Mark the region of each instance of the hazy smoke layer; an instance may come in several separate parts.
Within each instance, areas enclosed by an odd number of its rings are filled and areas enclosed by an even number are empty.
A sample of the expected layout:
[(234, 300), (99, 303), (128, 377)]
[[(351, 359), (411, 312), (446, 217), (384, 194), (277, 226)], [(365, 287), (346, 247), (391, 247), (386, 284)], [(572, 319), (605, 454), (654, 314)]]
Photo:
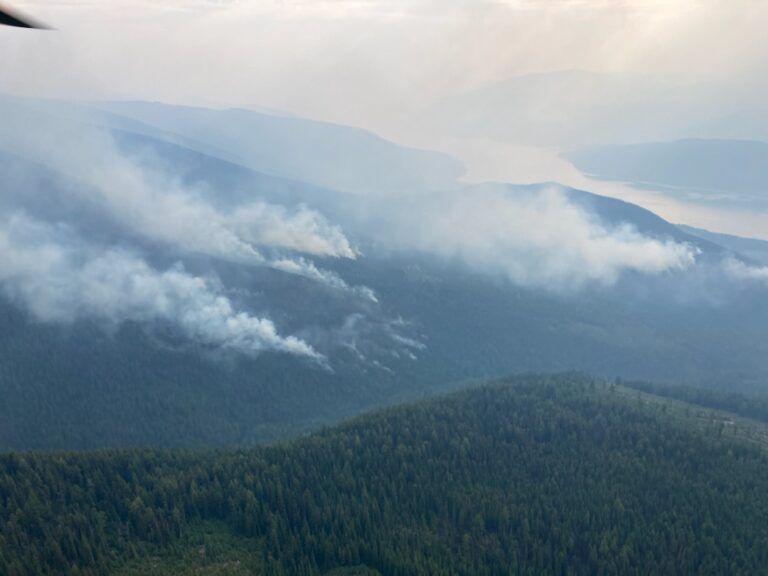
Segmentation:
[(724, 260), (723, 265), (727, 274), (736, 279), (741, 280), (751, 280), (768, 282), (768, 267), (764, 266), (751, 266), (741, 261), (731, 257)]
[[(71, 216), (71, 226), (36, 223), (22, 212), (23, 202), (10, 202), (0, 224), (0, 284), (41, 319), (66, 320), (90, 315), (118, 322), (125, 319), (174, 321), (190, 338), (247, 352), (272, 349), (318, 358), (316, 351), (302, 339), (280, 336), (271, 321), (237, 311), (210, 280), (188, 274), (180, 267), (158, 272), (139, 255), (138, 244), (162, 244), (182, 258), (192, 252), (243, 264), (265, 266), (300, 276), (375, 303), (376, 295), (367, 287), (351, 286), (336, 274), (319, 268), (304, 255), (353, 259), (359, 256), (341, 229), (307, 206), (288, 207), (257, 201), (231, 207), (206, 190), (189, 186), (150, 153), (124, 153), (107, 132), (38, 111), (15, 113), (0, 128), (0, 143), (69, 177), (75, 183), (67, 189), (71, 197), (117, 225), (119, 239), (95, 242), (90, 233), (79, 229), (81, 217)], [(501, 274), (519, 285), (562, 291), (593, 284), (613, 284), (624, 271), (656, 273), (687, 268), (695, 262), (696, 250), (688, 245), (648, 238), (629, 226), (608, 227), (577, 206), (556, 189), (518, 191), (499, 185), (484, 185), (442, 194), (429, 193), (355, 199), (355, 207), (347, 210), (348, 197), (338, 196), (337, 212), (366, 239), (393, 249), (416, 250), (457, 261), (484, 273)], [(27, 192), (22, 188), (1, 192), (12, 199)]]
[(320, 214), (305, 207), (292, 211), (282, 206), (257, 201), (228, 213), (205, 201), (199, 192), (184, 186), (176, 177), (170, 175), (150, 156), (127, 155), (119, 150), (108, 133), (55, 119), (42, 126), (43, 119), (34, 114), (29, 114), (5, 127), (0, 133), (9, 136), (13, 151), (40, 161), (62, 173), (74, 177), (81, 185), (74, 190), (88, 201), (97, 204), (117, 220), (145, 237), (174, 245), (182, 249), (243, 262), (264, 263), (257, 246), (288, 249), (315, 255), (352, 258), (356, 254), (341, 230), (331, 224)]
[(149, 152), (125, 154), (106, 131), (23, 106), (10, 110), (0, 129), (0, 145), (14, 154), (44, 164), (70, 179), (71, 184), (53, 191), (42, 185), (35, 192), (41, 203), (66, 189), (65, 204), (85, 206), (118, 226), (119, 233), (112, 247), (95, 242), (87, 230), (73, 231), (87, 221), (70, 213), (64, 217), (73, 219), (53, 225), (34, 218), (36, 207), (24, 208), (35, 179), (1, 190), (5, 213), (0, 216), (0, 286), (43, 320), (69, 320), (88, 315), (110, 320), (164, 320), (176, 322), (190, 338), (251, 353), (269, 348), (319, 358), (313, 348), (297, 338), (280, 336), (272, 322), (234, 310), (230, 301), (219, 293), (208, 279), (189, 275), (181, 267), (158, 272), (136, 253), (137, 238), (172, 248), (181, 258), (193, 252), (244, 264), (271, 267), (373, 300), (373, 293), (364, 287), (351, 287), (335, 274), (320, 269), (307, 258), (285, 255), (286, 251), (324, 257), (356, 258), (355, 251), (339, 227), (330, 224), (321, 214), (304, 206), (289, 208), (259, 200), (226, 209), (204, 190), (189, 186)]
[(474, 268), (493, 273), (502, 273), (517, 284), (561, 290), (577, 287), (589, 282), (613, 284), (624, 270), (653, 273), (686, 268), (695, 262), (696, 250), (690, 246), (670, 241), (661, 241), (644, 236), (628, 225), (610, 228), (597, 221), (554, 188), (540, 192), (511, 192), (498, 188), (483, 188), (429, 199), (427, 203), (417, 200), (396, 213), (394, 225), (386, 230), (391, 241), (403, 247), (411, 247), (461, 261)]
[(210, 281), (186, 273), (180, 265), (165, 271), (154, 270), (142, 259), (124, 250), (110, 249), (101, 251), (77, 245), (65, 232), (16, 216), (0, 228), (0, 282), (10, 296), (24, 303), (41, 320), (64, 321), (86, 316), (118, 322), (128, 319), (142, 321), (165, 320), (176, 322), (187, 335), (202, 342), (234, 349), (247, 353), (275, 350), (317, 358), (318, 354), (307, 343), (293, 336), (281, 337), (271, 321), (236, 311), (229, 300), (215, 290)]
[[(687, 245), (645, 237), (630, 227), (606, 228), (556, 190), (511, 193), (503, 186), (487, 185), (449, 193), (362, 200), (370, 203), (362, 212), (364, 234), (378, 230), (384, 244), (400, 248), (412, 248), (461, 261), (478, 270), (504, 274), (514, 282), (528, 286), (568, 289), (592, 282), (612, 284), (624, 270), (655, 273), (687, 267), (695, 261), (695, 251)], [(107, 134), (55, 121), (43, 136), (38, 129), (25, 136), (23, 147), (63, 172), (74, 174), (88, 185), (83, 192), (138, 234), (185, 250), (241, 262), (270, 266), (374, 299), (370, 289), (350, 287), (336, 275), (322, 270), (304, 258), (266, 256), (259, 248), (286, 249), (321, 256), (356, 258), (356, 252), (340, 229), (306, 206), (292, 210), (271, 204), (255, 203), (224, 211), (153, 165), (153, 158), (127, 157), (118, 150)], [(54, 146), (51, 142), (77, 142), (70, 146)]]

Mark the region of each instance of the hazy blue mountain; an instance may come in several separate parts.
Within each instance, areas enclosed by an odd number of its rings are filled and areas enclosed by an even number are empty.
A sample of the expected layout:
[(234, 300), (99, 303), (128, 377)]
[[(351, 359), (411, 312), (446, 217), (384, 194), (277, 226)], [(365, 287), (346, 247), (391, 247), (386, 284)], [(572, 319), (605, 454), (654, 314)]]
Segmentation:
[(768, 112), (761, 101), (760, 107), (741, 108), (697, 122), (687, 131), (686, 137), (738, 140), (751, 140), (768, 141)]
[(363, 193), (417, 189), (435, 190), (455, 187), (457, 178), (463, 173), (463, 167), (455, 159), (438, 153), (402, 147), (361, 129), (281, 115), (260, 113), (242, 109), (213, 110), (143, 102), (109, 102), (97, 104), (97, 109), (114, 113), (195, 141), (203, 142), (225, 152), (224, 159), (232, 160), (255, 170), (306, 181), (344, 191)]
[[(664, 76), (598, 73), (579, 70), (558, 71), (514, 76), (485, 83), (458, 94), (449, 96), (424, 113), (433, 120), (429, 128), (437, 133), (484, 138), (523, 145), (551, 147), (579, 147), (612, 143), (625, 143), (673, 139), (692, 136), (717, 137), (718, 132), (745, 123), (729, 116), (743, 110), (743, 100), (738, 97), (742, 92), (721, 90), (723, 86), (709, 82), (693, 82)], [(743, 133), (754, 139), (763, 133), (758, 125)], [(719, 118), (719, 126), (707, 126), (711, 118)]]
[(681, 230), (687, 234), (715, 243), (732, 251), (740, 254), (754, 261), (768, 266), (768, 241), (713, 232), (698, 228), (682, 225), (677, 225)]
[(189, 138), (134, 119), (104, 110), (87, 103), (56, 100), (23, 98), (0, 93), (0, 107), (8, 117), (22, 115), (32, 123), (47, 121), (54, 124), (63, 122), (76, 125), (99, 126), (114, 131), (146, 136), (159, 141), (163, 141), (214, 156), (226, 157), (230, 154), (226, 150), (218, 148), (209, 143)]
[(745, 207), (754, 206), (765, 206), (768, 201), (768, 143), (755, 141), (690, 139), (670, 142), (660, 142), (626, 145), (604, 146), (584, 149), (568, 153), (566, 157), (578, 168), (588, 174), (605, 179), (625, 181), (643, 186), (664, 188), (667, 192), (682, 194), (698, 200)]

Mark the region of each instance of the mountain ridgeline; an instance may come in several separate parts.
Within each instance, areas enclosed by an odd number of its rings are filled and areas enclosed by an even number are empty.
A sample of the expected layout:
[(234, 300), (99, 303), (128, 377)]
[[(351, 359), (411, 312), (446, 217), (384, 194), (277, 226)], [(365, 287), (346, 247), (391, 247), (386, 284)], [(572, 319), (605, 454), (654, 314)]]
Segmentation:
[(768, 143), (750, 140), (698, 139), (685, 139), (666, 142), (599, 146), (572, 151), (566, 157), (580, 170), (603, 179), (626, 181), (643, 187), (664, 190), (672, 194), (685, 195), (703, 202), (717, 203), (730, 208), (765, 209), (764, 193), (768, 182), (768, 170), (765, 165), (768, 158)]
[(756, 574), (768, 563), (768, 481), (766, 477), (765, 426), (730, 414), (571, 374), (559, 376), (529, 376), (483, 386), (413, 405), (388, 409), (287, 444), (241, 452), (102, 451), (85, 454), (17, 454), (0, 457), (0, 571), (4, 574), (169, 574), (411, 574)]

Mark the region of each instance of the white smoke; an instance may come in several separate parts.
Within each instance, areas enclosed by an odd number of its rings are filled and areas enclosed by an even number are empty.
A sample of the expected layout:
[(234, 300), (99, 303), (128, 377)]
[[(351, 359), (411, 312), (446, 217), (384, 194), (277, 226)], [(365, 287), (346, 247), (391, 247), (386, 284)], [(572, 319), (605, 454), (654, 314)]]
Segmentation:
[(201, 192), (183, 184), (178, 177), (170, 174), (149, 153), (128, 155), (119, 149), (111, 135), (99, 129), (22, 107), (10, 110), (0, 129), (0, 140), (15, 153), (39, 161), (75, 179), (80, 184), (72, 190), (86, 201), (95, 204), (139, 235), (186, 250), (242, 262), (265, 263), (258, 247), (293, 250), (316, 256), (355, 258), (355, 252), (340, 228), (331, 224), (320, 214), (303, 206), (290, 210), (286, 207), (257, 201), (226, 211), (205, 200)]
[(114, 248), (102, 250), (80, 245), (63, 230), (58, 230), (17, 215), (0, 227), (0, 285), (10, 297), (22, 302), (37, 318), (47, 321), (67, 321), (86, 316), (116, 322), (127, 320), (146, 321), (164, 320), (174, 322), (190, 337), (201, 342), (251, 354), (271, 349), (321, 360), (320, 355), (307, 343), (293, 336), (281, 336), (272, 322), (235, 309), (229, 299), (219, 293), (212, 281), (188, 274), (180, 265), (164, 271), (157, 271), (131, 252)]
[(239, 236), (252, 244), (279, 247), (318, 256), (328, 256), (354, 259), (357, 254), (339, 227), (332, 225), (321, 215), (303, 205), (291, 213), (285, 207), (263, 203), (253, 203), (236, 209), (228, 218), (229, 223)]
[[(562, 290), (590, 283), (613, 284), (623, 271), (656, 273), (685, 268), (695, 262), (696, 250), (688, 245), (646, 237), (629, 226), (607, 228), (556, 190), (511, 193), (503, 187), (485, 186), (452, 193), (370, 199), (363, 216), (350, 216), (368, 232), (377, 232), (384, 244), (398, 248), (416, 249), (463, 262), (477, 270), (503, 274), (518, 284)], [(355, 258), (357, 253), (339, 227), (330, 224), (323, 216), (303, 205), (293, 210), (259, 201), (226, 211), (205, 200), (204, 195), (153, 167), (152, 158), (125, 157), (106, 133), (58, 122), (47, 122), (44, 133), (30, 128), (30, 119), (21, 122), (24, 134), (18, 147), (45, 158), (46, 163), (87, 183), (82, 192), (139, 235), (185, 250), (236, 261), (273, 267), (375, 300), (369, 288), (351, 287), (334, 273), (320, 269), (306, 258), (266, 255), (262, 249), (284, 249), (316, 256)]]
[(768, 266), (755, 266), (747, 264), (742, 261), (732, 257), (729, 257), (723, 260), (723, 267), (726, 273), (732, 278), (739, 280), (746, 280), (768, 282)]
[(557, 189), (510, 193), (507, 189), (487, 188), (470, 189), (461, 193), (415, 200), (395, 211), (392, 222), (382, 229), (390, 243), (401, 248), (413, 248), (462, 262), (473, 268), (492, 273), (501, 273), (517, 284), (561, 290), (582, 286), (587, 283), (613, 284), (624, 271), (655, 273), (688, 268), (695, 262), (697, 251), (691, 246), (669, 240), (659, 240), (645, 236), (629, 225), (609, 228), (569, 200)]
[[(32, 109), (21, 107), (6, 115), (0, 129), (0, 142), (15, 154), (42, 163), (71, 178), (74, 184), (66, 189), (82, 205), (93, 207), (128, 231), (130, 236), (169, 246), (180, 254), (201, 254), (238, 263), (270, 267), (375, 301), (372, 291), (363, 287), (351, 287), (335, 274), (322, 270), (307, 258), (274, 255), (285, 251), (332, 258), (356, 258), (356, 253), (340, 228), (329, 223), (321, 214), (302, 205), (292, 209), (258, 200), (226, 209), (206, 197), (206, 190), (184, 184), (178, 176), (170, 173), (148, 152), (128, 155), (119, 149), (112, 136), (103, 130), (47, 113), (46, 108)], [(237, 310), (213, 280), (188, 274), (180, 265), (168, 270), (156, 271), (142, 258), (121, 246), (101, 246), (81, 233), (76, 238), (62, 223), (57, 227), (31, 219), (13, 206), (0, 217), (0, 288), (28, 308), (39, 320), (62, 321), (91, 316), (114, 322), (126, 320), (175, 322), (191, 339), (248, 353), (275, 350), (321, 359), (320, 355), (307, 343), (293, 336), (281, 336), (272, 321)], [(0, 191), (9, 206), (29, 192), (24, 186)], [(41, 188), (42, 198), (50, 192)]]
[[(337, 275), (322, 269), (304, 256), (286, 256), (283, 251), (321, 257), (357, 258), (356, 251), (340, 228), (306, 205), (291, 209), (259, 201), (228, 208), (210, 199), (205, 190), (191, 187), (161, 168), (150, 155), (125, 155), (106, 132), (51, 118), (43, 122), (34, 114), (29, 117), (14, 117), (0, 127), (0, 141), (12, 142), (18, 154), (36, 159), (77, 180), (71, 191), (83, 202), (97, 207), (136, 236), (172, 247), (180, 254), (197, 253), (235, 262), (269, 267), (303, 277), (377, 303), (376, 295), (369, 288), (350, 285)], [(385, 245), (401, 249), (414, 249), (457, 261), (483, 272), (502, 274), (519, 285), (565, 290), (591, 283), (613, 284), (624, 271), (659, 273), (686, 268), (695, 262), (696, 250), (688, 245), (646, 237), (629, 226), (607, 228), (556, 190), (511, 193), (507, 188), (488, 186), (443, 194), (363, 199), (364, 210), (347, 212), (351, 223)], [(69, 242), (55, 235), (65, 234), (11, 212), (0, 235), (3, 251), (0, 284), (41, 319), (60, 320), (93, 315), (115, 321), (127, 319), (176, 321), (191, 338), (244, 351), (272, 349), (317, 357), (316, 351), (301, 339), (280, 336), (271, 322), (236, 310), (212, 281), (188, 274), (181, 267), (158, 272), (133, 253), (117, 247), (98, 247), (81, 238)], [(2, 193), (24, 194), (22, 189)]]
[(302, 258), (297, 259), (281, 258), (270, 261), (270, 266), (275, 269), (289, 273), (302, 276), (317, 281), (337, 290), (348, 291), (377, 304), (378, 300), (374, 291), (368, 287), (364, 286), (351, 286), (337, 275), (332, 272), (318, 268), (313, 262)]
[[(60, 117), (60, 112), (50, 114), (45, 106), (9, 106), (7, 121), (0, 125), (0, 140), (15, 153), (44, 163), (61, 173), (71, 176), (78, 183), (69, 190), (86, 204), (95, 206), (136, 235), (154, 242), (159, 242), (184, 252), (204, 254), (233, 262), (270, 267), (309, 278), (335, 289), (348, 291), (364, 298), (375, 300), (371, 290), (363, 287), (351, 287), (335, 274), (322, 270), (305, 258), (276, 257), (264, 254), (263, 250), (287, 250), (315, 256), (355, 259), (356, 253), (340, 228), (330, 223), (319, 213), (303, 205), (293, 209), (261, 201), (255, 201), (226, 210), (207, 200), (203, 191), (182, 183), (178, 177), (170, 174), (149, 152), (126, 154), (119, 149), (111, 135), (103, 130)], [(25, 189), (2, 191), (5, 195), (26, 194)]]

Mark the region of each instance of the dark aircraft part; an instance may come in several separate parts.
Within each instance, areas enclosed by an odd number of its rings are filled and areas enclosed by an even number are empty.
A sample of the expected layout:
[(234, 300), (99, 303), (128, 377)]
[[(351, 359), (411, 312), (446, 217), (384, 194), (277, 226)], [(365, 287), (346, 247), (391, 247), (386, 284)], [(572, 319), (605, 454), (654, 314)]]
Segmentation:
[(0, 6), (0, 25), (4, 25), (9, 26), (25, 28), (44, 29), (47, 27), (26, 17), (24, 17), (14, 13), (6, 8)]

